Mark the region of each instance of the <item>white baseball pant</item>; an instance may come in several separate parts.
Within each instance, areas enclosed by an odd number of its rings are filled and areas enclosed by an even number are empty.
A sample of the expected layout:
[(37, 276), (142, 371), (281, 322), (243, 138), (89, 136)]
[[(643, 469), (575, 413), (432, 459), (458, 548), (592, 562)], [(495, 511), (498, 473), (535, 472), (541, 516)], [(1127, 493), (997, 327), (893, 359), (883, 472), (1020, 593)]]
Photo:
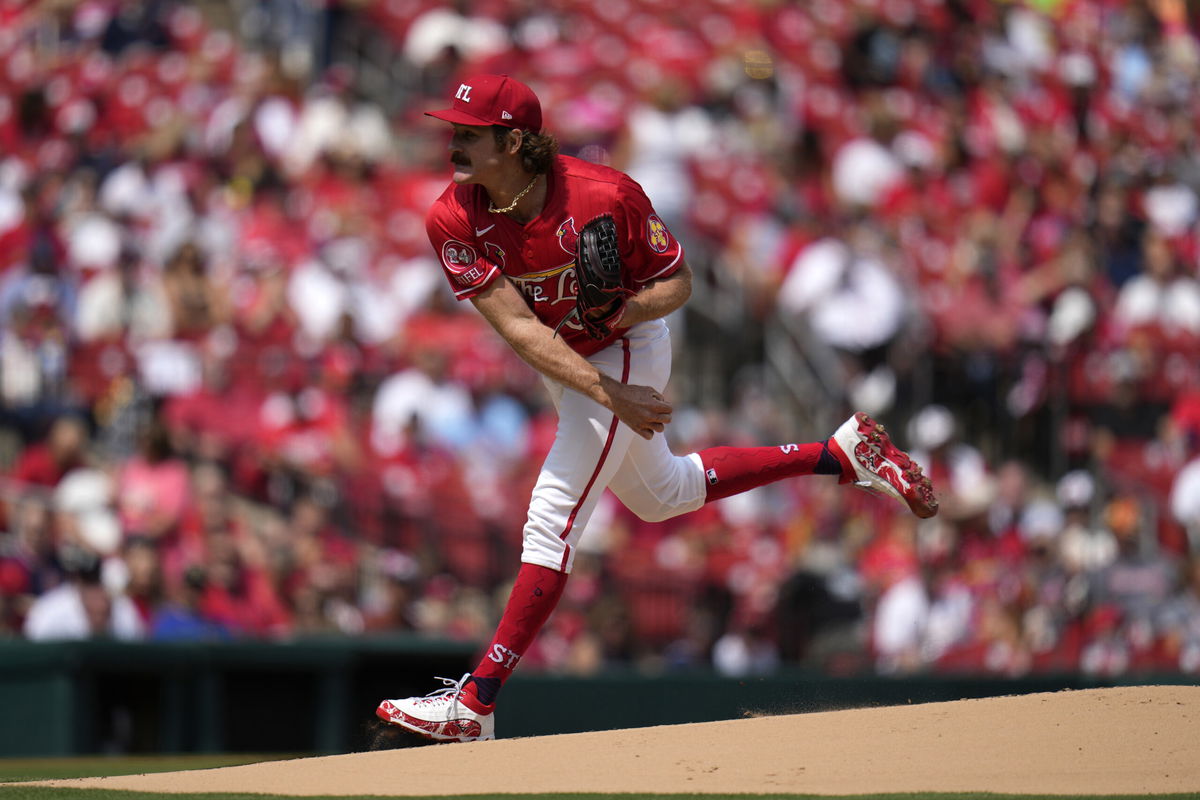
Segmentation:
[[(706, 491), (703, 466), (698, 455), (676, 456), (671, 453), (664, 434), (657, 433), (647, 441), (617, 419), (613, 413), (592, 400), (556, 382), (545, 379), (559, 417), (556, 436), (533, 491), (523, 537), (522, 561), (569, 573), (573, 563), (575, 547), (604, 489), (608, 488), (635, 514), (646, 521), (660, 521), (699, 508), (705, 501)], [(665, 321), (654, 320), (631, 327), (623, 338), (588, 359), (600, 372), (625, 383), (647, 385), (663, 393), (671, 373), (671, 338)]]

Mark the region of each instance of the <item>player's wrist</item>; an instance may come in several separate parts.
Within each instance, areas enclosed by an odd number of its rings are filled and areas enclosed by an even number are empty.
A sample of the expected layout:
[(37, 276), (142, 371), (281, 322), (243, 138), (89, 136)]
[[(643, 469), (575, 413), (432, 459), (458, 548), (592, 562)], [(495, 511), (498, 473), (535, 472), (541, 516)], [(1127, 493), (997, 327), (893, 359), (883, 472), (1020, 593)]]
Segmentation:
[(610, 323), (611, 327), (614, 329), (630, 327), (638, 322), (635, 311), (636, 297), (625, 298), (621, 304), (619, 309)]
[(608, 409), (613, 410), (613, 399), (615, 392), (609, 390), (621, 384), (612, 378), (602, 373), (598, 373), (598, 379), (591, 393), (591, 398), (596, 402)]

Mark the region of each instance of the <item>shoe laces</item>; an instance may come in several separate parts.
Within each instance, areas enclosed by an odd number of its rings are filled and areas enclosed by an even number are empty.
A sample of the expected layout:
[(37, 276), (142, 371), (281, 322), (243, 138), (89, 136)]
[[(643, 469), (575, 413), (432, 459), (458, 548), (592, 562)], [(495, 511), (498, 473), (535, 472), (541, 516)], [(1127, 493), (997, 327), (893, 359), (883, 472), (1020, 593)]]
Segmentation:
[(458, 709), (458, 696), (463, 690), (466, 680), (470, 677), (470, 673), (466, 673), (457, 680), (439, 676), (435, 676), (436, 680), (442, 681), (446, 688), (438, 689), (426, 695), (420, 702), (425, 703), (439, 703), (447, 701), (451, 703), (451, 714), (456, 714)]

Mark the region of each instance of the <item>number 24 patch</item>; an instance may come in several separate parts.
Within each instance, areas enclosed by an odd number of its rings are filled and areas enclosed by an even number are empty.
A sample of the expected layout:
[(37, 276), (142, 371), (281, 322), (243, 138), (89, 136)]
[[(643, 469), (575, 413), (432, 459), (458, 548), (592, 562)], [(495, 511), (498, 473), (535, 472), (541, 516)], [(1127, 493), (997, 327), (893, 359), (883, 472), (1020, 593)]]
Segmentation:
[(442, 253), (443, 260), (447, 267), (451, 268), (468, 266), (477, 260), (476, 252), (472, 246), (455, 240), (449, 240), (443, 244)]

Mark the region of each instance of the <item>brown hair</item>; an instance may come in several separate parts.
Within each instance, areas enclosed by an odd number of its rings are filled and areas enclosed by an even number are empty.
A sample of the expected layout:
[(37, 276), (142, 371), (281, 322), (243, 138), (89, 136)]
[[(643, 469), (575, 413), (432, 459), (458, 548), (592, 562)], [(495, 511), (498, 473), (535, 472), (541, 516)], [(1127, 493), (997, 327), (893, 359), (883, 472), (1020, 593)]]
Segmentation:
[[(557, 140), (552, 134), (544, 133), (536, 134), (526, 130), (523, 135), (520, 153), (523, 168), (528, 172), (535, 174), (544, 174), (550, 171), (559, 146)], [(494, 138), (498, 148), (504, 148), (507, 143), (507, 134), (514, 129), (499, 125), (493, 125), (492, 130)]]

